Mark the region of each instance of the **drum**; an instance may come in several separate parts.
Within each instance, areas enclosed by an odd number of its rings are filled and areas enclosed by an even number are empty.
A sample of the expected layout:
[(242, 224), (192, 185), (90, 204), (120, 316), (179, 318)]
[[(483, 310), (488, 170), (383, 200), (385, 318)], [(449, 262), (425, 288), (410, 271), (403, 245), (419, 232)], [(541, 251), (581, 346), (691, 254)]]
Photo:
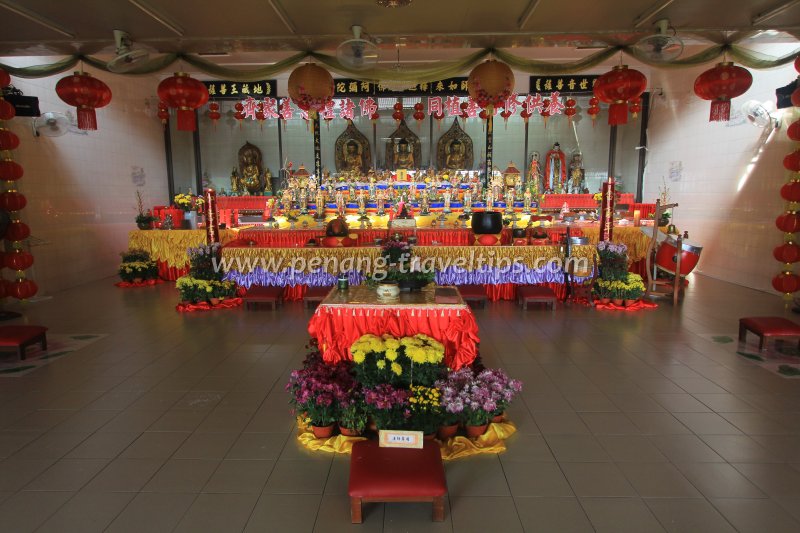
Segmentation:
[[(668, 236), (665, 240), (660, 243), (656, 256), (656, 266), (664, 271), (674, 275), (676, 270), (678, 249), (677, 246), (677, 241), (673, 236)], [(696, 266), (699, 260), (702, 246), (694, 245), (683, 239), (681, 249), (681, 268), (680, 275), (685, 276), (691, 272)]]

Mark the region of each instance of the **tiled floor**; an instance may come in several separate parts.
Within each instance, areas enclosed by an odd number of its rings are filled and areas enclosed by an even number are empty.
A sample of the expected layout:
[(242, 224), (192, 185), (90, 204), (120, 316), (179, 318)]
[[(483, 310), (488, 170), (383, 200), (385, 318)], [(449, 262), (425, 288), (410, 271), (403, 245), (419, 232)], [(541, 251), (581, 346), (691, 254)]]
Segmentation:
[(800, 381), (781, 378), (735, 355), (735, 345), (705, 341), (705, 334), (735, 335), (739, 316), (785, 313), (779, 298), (697, 276), (684, 303), (676, 310), (667, 302), (656, 310), (633, 313), (594, 311), (580, 307), (523, 311), (505, 301), (477, 311), (485, 363), (505, 368), (526, 383), (523, 395), (509, 412), (519, 428), (506, 453), (451, 462), (446, 465), (450, 493), (445, 523), (431, 523), (429, 506), (411, 504), (367, 505), (364, 525), (350, 526), (346, 492), (348, 457), (308, 453), (297, 446), (283, 388), (289, 372), (303, 359), (309, 313), (298, 301), (275, 312), (238, 310), (183, 315), (174, 312), (175, 293), (169, 285), (137, 290), (116, 290), (107, 279), (26, 306), (27, 319), (59, 333), (108, 333), (106, 338), (22, 378), (0, 378), (0, 531), (113, 532), (337, 531), (578, 532), (800, 532)]

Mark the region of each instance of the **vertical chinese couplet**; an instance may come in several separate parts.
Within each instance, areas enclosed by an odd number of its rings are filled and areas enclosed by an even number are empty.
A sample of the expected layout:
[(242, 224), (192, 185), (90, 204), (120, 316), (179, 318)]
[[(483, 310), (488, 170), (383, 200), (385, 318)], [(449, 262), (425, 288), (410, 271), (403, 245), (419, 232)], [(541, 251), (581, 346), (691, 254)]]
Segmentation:
[(615, 185), (613, 177), (609, 177), (607, 182), (603, 182), (602, 191), (600, 232), (599, 241), (612, 241), (613, 235), (614, 212), (615, 198)]
[(322, 174), (321, 163), (321, 151), (320, 128), (320, 119), (319, 114), (316, 114), (312, 121), (313, 133), (314, 159), (315, 163), (314, 165), (315, 175), (318, 181)]
[(486, 158), (484, 180), (484, 187), (486, 187), (492, 178), (493, 166), (493, 113), (487, 113), (486, 126)]
[(207, 244), (211, 244), (220, 242), (219, 231), (219, 223), (216, 200), (216, 193), (214, 189), (209, 188), (204, 190), (204, 203), (206, 227), (206, 232)]

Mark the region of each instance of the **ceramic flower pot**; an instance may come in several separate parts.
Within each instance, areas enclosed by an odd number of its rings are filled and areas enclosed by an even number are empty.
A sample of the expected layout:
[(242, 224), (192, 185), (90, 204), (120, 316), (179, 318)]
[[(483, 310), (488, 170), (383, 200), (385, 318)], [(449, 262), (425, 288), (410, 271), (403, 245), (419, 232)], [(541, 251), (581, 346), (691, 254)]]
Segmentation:
[(500, 413), (500, 414), (493, 416), (493, 418), (491, 420), (492, 423), (500, 423), (504, 421), (504, 413)]
[(360, 436), (361, 432), (357, 430), (353, 429), (351, 429), (340, 426), (339, 428), (340, 432), (343, 436), (353, 437)]
[(465, 430), (468, 438), (476, 438), (484, 434), (488, 428), (488, 424), (484, 424), (479, 426), (467, 425), (465, 426)]
[(329, 438), (333, 435), (335, 424), (331, 424), (327, 426), (317, 426), (313, 425), (311, 426), (313, 434), (318, 439)]
[(210, 298), (209, 300), (211, 305), (217, 305), (221, 302), (220, 298)]
[(133, 278), (133, 283), (141, 283), (143, 280), (143, 278), (139, 277)]
[(397, 283), (382, 283), (378, 285), (376, 290), (378, 298), (384, 300), (390, 300), (398, 298), (400, 293), (400, 289)]
[(638, 303), (638, 299), (625, 299), (624, 302), (626, 307), (634, 305), (637, 301)]
[(606, 297), (607, 298), (600, 298), (599, 300), (601, 304), (609, 304), (611, 301), (611, 299)]
[(624, 300), (622, 299), (612, 299), (611, 302), (612, 303), (615, 305), (619, 306), (623, 306), (624, 304)]
[(437, 434), (439, 439), (443, 441), (456, 436), (458, 430), (459, 424), (451, 424), (453, 425), (443, 426), (440, 427)]

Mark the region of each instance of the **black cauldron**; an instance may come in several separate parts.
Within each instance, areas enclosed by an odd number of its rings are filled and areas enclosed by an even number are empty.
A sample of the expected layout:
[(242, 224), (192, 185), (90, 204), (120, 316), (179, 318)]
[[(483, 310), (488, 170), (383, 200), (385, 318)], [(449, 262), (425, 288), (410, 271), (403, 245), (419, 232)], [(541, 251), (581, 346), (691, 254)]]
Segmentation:
[(472, 214), (472, 231), (476, 234), (498, 234), (502, 231), (503, 227), (502, 213), (498, 212), (477, 212)]
[(512, 229), (512, 234), (513, 238), (526, 238), (527, 236), (527, 229), (525, 228), (516, 228)]

